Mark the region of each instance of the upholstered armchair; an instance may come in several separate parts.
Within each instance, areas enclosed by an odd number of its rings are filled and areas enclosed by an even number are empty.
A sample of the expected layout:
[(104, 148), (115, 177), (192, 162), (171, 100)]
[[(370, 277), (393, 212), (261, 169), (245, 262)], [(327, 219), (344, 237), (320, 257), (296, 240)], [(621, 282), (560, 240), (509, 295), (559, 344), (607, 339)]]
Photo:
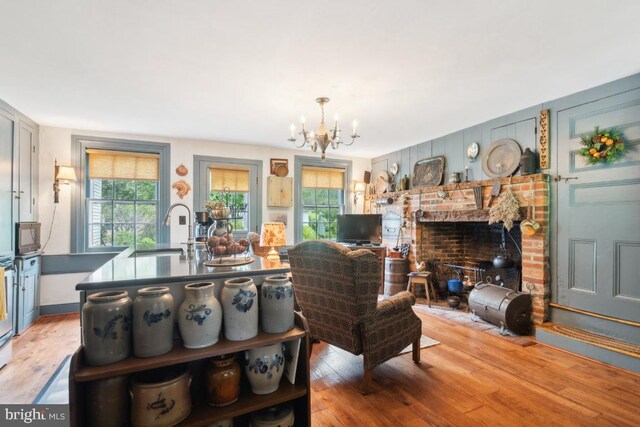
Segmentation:
[(295, 295), (298, 304), (309, 325), (311, 337), (343, 349), (357, 355), (363, 354), (364, 375), (363, 380), (363, 393), (369, 393), (373, 368), (395, 356), (408, 345), (413, 344), (413, 360), (417, 363), (420, 359), (421, 320), (416, 316), (411, 307), (415, 302), (414, 294), (404, 291), (378, 303), (378, 290), (380, 283), (380, 262), (376, 255), (365, 249), (352, 251), (334, 242), (319, 240), (312, 240), (298, 244), (288, 250)]

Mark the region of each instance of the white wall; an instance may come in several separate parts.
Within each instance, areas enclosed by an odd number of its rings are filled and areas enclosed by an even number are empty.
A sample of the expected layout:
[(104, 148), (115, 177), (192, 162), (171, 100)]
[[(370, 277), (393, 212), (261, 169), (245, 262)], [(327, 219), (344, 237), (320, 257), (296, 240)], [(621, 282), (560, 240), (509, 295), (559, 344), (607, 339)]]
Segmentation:
[[(260, 146), (255, 146), (209, 141), (139, 135), (107, 133), (103, 132), (68, 129), (40, 126), (40, 168), (39, 183), (40, 187), (39, 220), (42, 224), (43, 242), (47, 240), (54, 209), (52, 185), (54, 169), (54, 159), (57, 158), (59, 164), (71, 164), (71, 135), (92, 136), (171, 143), (171, 183), (184, 178), (193, 188), (193, 155), (200, 155), (263, 160), (263, 197), (262, 222), (269, 220), (270, 212), (284, 212), (288, 213), (287, 242), (294, 244), (293, 208), (270, 208), (266, 207), (267, 195), (267, 180), (270, 158), (285, 158), (289, 160), (289, 176), (293, 176), (294, 155), (320, 156), (307, 149), (296, 149), (286, 150)], [(62, 186), (60, 202), (56, 208), (55, 219), (50, 240), (44, 254), (66, 254), (70, 252), (70, 220), (71, 190), (70, 186)], [(335, 156), (335, 151), (329, 149), (328, 158), (347, 158), (353, 160), (352, 178), (362, 180), (364, 171), (370, 169), (370, 159)], [(171, 242), (185, 241), (188, 227), (177, 225), (177, 219), (171, 223)], [(181, 200), (172, 189), (170, 203), (182, 202), (193, 210), (194, 204), (192, 192)], [(189, 169), (189, 175), (180, 178), (174, 171), (182, 163)], [(353, 212), (361, 213), (363, 197), (359, 197), (358, 204), (354, 207)], [(349, 147), (341, 147), (341, 154), (348, 154)], [(201, 201), (196, 201), (196, 210), (200, 209)], [(353, 198), (351, 192), (348, 197)]]

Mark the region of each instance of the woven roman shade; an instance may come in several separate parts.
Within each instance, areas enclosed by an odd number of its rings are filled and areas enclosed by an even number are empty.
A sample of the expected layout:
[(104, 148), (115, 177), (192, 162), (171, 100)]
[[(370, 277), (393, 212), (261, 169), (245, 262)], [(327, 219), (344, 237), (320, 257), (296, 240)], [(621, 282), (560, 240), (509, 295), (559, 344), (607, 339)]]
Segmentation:
[(241, 169), (230, 169), (215, 167), (210, 167), (211, 191), (218, 192), (222, 192), (226, 189), (232, 192), (249, 192), (249, 171)]
[(86, 152), (88, 156), (88, 173), (90, 179), (138, 180), (151, 181), (158, 181), (159, 177), (159, 154), (152, 153), (127, 152), (91, 149), (87, 149)]
[(305, 188), (339, 189), (344, 189), (344, 170), (332, 168), (312, 167), (302, 167), (302, 187)]

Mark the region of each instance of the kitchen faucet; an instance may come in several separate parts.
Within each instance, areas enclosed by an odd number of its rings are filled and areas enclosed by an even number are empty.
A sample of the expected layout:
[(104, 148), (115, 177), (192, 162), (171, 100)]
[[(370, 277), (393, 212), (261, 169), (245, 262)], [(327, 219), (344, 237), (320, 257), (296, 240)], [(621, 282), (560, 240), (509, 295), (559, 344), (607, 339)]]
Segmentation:
[(178, 206), (182, 206), (187, 209), (188, 215), (188, 229), (187, 250), (187, 254), (193, 254), (194, 252), (193, 224), (193, 220), (190, 209), (188, 206), (182, 203), (175, 203), (170, 206), (163, 221), (163, 224), (168, 226), (170, 222), (170, 215), (173, 209)]

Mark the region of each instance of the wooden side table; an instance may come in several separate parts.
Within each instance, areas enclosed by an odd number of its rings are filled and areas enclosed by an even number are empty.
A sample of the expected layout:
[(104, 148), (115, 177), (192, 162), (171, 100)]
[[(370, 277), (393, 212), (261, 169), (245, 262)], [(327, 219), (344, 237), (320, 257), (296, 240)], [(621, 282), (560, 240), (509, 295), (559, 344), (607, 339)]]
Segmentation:
[(437, 295), (433, 286), (433, 284), (429, 278), (432, 273), (427, 271), (423, 272), (412, 272), (408, 274), (408, 278), (407, 291), (412, 291), (415, 295), (415, 290), (412, 289), (412, 284), (415, 289), (415, 286), (419, 284), (423, 284), (425, 289), (425, 293), (427, 301), (428, 306), (431, 307), (430, 293), (434, 293), (433, 294), (435, 301), (437, 301)]

